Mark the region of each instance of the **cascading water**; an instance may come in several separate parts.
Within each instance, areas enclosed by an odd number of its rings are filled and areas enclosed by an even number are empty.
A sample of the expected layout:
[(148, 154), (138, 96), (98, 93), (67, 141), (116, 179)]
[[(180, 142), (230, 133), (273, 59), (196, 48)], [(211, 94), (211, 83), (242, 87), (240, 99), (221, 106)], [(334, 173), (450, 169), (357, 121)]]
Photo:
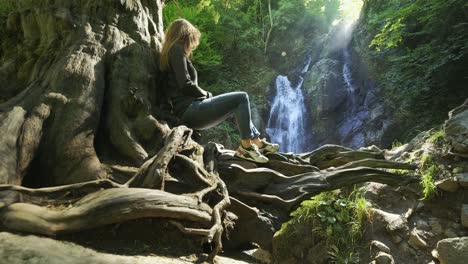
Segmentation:
[(307, 110), (302, 89), (303, 81), (303, 75), (307, 72), (311, 62), (311, 57), (309, 56), (306, 61), (305, 66), (301, 69), (298, 84), (293, 86), (287, 76), (278, 75), (276, 79), (275, 84), (275, 96), (271, 106), (270, 117), (268, 121), (266, 131), (272, 142), (279, 143), (281, 152), (289, 152), (300, 153), (306, 151), (308, 136), (306, 132), (307, 122)]

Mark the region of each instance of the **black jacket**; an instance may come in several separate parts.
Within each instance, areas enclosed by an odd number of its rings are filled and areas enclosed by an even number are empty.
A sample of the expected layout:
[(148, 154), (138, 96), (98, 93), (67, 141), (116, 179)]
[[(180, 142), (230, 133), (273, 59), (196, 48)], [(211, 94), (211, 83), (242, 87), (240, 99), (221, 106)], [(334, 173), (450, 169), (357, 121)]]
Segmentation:
[(190, 60), (184, 56), (184, 51), (182, 46), (178, 44), (174, 44), (169, 52), (169, 68), (166, 73), (167, 79), (165, 90), (166, 95), (172, 105), (175, 114), (180, 117), (194, 100), (200, 100), (210, 97), (209, 93), (198, 86), (197, 73)]

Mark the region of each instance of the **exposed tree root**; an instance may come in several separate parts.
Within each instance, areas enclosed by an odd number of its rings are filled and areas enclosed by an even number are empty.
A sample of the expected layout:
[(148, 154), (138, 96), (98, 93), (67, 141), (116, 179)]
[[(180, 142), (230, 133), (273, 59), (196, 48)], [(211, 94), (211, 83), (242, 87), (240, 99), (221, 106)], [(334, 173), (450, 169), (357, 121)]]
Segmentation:
[(197, 200), (190, 197), (172, 194), (158, 190), (127, 188), (117, 188), (98, 191), (88, 195), (69, 207), (61, 208), (48, 208), (26, 203), (15, 203), (4, 208), (0, 213), (1, 222), (4, 227), (10, 230), (53, 236), (64, 233), (69, 233), (129, 220), (147, 217), (160, 217), (193, 221), (205, 226), (209, 224), (212, 218), (212, 209), (206, 204), (200, 204)]
[[(254, 242), (268, 249), (271, 245), (273, 233), (287, 217), (290, 211), (301, 202), (319, 193), (362, 182), (371, 181), (397, 185), (417, 181), (415, 177), (394, 174), (377, 168), (414, 169), (414, 165), (385, 160), (381, 153), (363, 150), (356, 152), (340, 146), (328, 145), (310, 153), (298, 154), (287, 154), (279, 153), (270, 155), (271, 162), (263, 165), (239, 160), (233, 157), (232, 151), (225, 150), (219, 145), (211, 143), (205, 148), (203, 161), (198, 160), (196, 152), (200, 149), (189, 137), (191, 130), (182, 126), (173, 129), (166, 139), (164, 145), (156, 155), (144, 163), (138, 170), (125, 167), (113, 166), (115, 170), (123, 171), (135, 174), (126, 183), (120, 184), (108, 179), (54, 187), (34, 189), (13, 185), (0, 185), (0, 193), (17, 193), (17, 199), (3, 202), (0, 217), (3, 227), (12, 230), (53, 236), (144, 217), (157, 217), (168, 218), (182, 233), (199, 236), (214, 246), (209, 256), (210, 261), (222, 250), (222, 235), (225, 229), (223, 220), (229, 210), (236, 214), (237, 220), (228, 242), (230, 246)], [(167, 188), (172, 189), (174, 184), (183, 183), (191, 191), (184, 194), (174, 194), (157, 190), (163, 187), (164, 179), (168, 179)], [(186, 227), (177, 220), (190, 221), (197, 227)], [(177, 170), (169, 174), (169, 166), (171, 162), (177, 163)], [(324, 164), (342, 165), (337, 167), (331, 166), (321, 170), (313, 165), (323, 168)], [(247, 231), (255, 229), (255, 236)], [(243, 163), (247, 168), (238, 165)], [(129, 187), (144, 187), (144, 189)]]

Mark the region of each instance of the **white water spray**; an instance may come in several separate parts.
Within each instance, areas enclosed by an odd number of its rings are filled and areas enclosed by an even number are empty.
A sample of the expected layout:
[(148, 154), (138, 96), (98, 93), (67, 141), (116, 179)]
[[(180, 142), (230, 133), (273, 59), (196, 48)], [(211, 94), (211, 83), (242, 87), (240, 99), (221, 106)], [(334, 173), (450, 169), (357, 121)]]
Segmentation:
[[(276, 79), (275, 85), (276, 93), (271, 109), (270, 116), (267, 126), (266, 131), (270, 137), (272, 142), (279, 143), (281, 152), (289, 152), (300, 153), (305, 151), (306, 147), (306, 138), (308, 138), (306, 134), (306, 106), (304, 101), (304, 97), (302, 89), (303, 80), (302, 75), (298, 84), (294, 88), (286, 76), (279, 75)], [(307, 73), (311, 60), (310, 57), (302, 70), (301, 74)]]

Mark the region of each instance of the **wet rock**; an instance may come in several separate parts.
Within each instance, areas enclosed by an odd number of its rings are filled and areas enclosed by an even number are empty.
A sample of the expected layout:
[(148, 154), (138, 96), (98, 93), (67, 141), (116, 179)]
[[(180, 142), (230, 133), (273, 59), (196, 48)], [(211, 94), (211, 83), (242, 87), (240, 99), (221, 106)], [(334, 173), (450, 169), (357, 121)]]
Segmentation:
[(459, 173), (461, 174), (456, 174), (455, 176), (459, 184), (460, 185), (465, 188), (467, 188), (468, 186), (468, 173)]
[(410, 233), (408, 243), (411, 246), (416, 249), (423, 249), (428, 247), (429, 246), (426, 241), (426, 239), (427, 239), (425, 234), (424, 231), (414, 228)]
[(468, 237), (458, 237), (456, 238), (452, 238), (440, 240), (437, 244), (437, 246), (435, 254), (437, 258), (441, 264), (466, 264), (468, 259)]
[(392, 255), (389, 254), (384, 252), (379, 252), (375, 258), (375, 260), (374, 258), (376, 264), (394, 264), (395, 262)]
[(435, 184), (438, 189), (448, 192), (456, 192), (459, 188), (460, 186), (456, 178), (448, 178), (436, 182)]
[(468, 228), (468, 204), (464, 204), (462, 205), (461, 214), (461, 222), (464, 227)]

